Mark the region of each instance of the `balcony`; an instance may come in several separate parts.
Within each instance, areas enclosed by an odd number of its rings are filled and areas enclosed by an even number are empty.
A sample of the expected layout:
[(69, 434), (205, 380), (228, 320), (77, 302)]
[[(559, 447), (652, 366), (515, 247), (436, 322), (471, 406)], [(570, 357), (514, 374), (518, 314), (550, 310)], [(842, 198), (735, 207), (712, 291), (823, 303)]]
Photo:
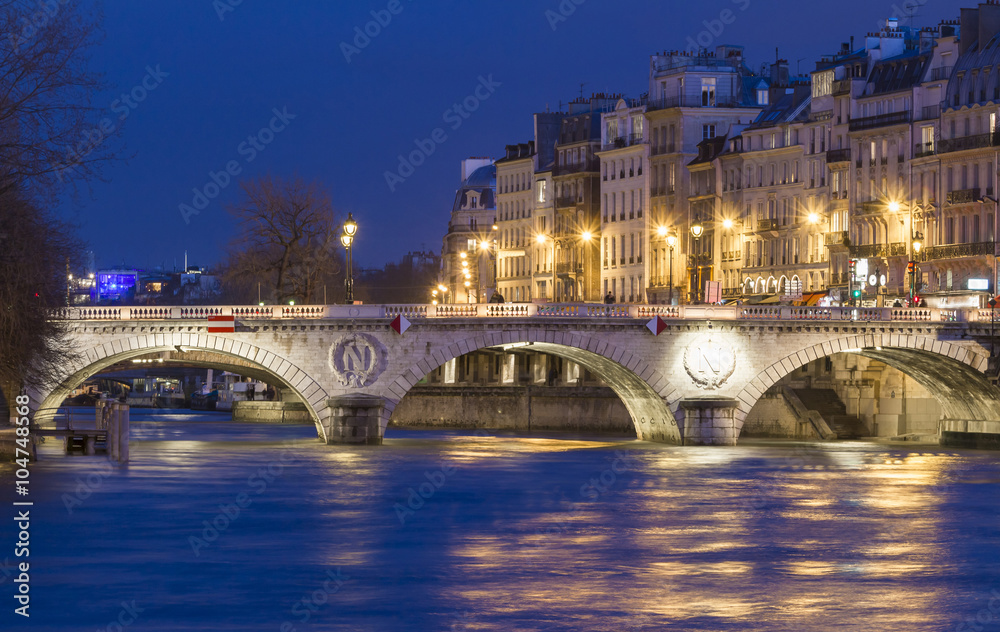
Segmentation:
[(832, 96), (838, 96), (850, 94), (852, 85), (852, 79), (841, 79), (833, 82), (832, 89)]
[(889, 244), (873, 244), (854, 246), (850, 246), (849, 253), (852, 258), (865, 258), (878, 257), (903, 256), (908, 255), (907, 244), (900, 242)]
[(559, 275), (566, 275), (583, 274), (583, 267), (582, 263), (572, 262), (560, 262), (556, 264), (556, 273)]
[(886, 203), (881, 201), (867, 201), (859, 204), (856, 208), (856, 213), (859, 215), (880, 215), (888, 211), (888, 207)]
[(591, 159), (573, 164), (566, 164), (558, 165), (553, 168), (553, 175), (555, 176), (578, 173), (585, 172), (597, 172), (600, 170), (599, 161), (595, 159)]
[(826, 160), (827, 164), (841, 162), (850, 162), (850, 148), (842, 148), (844, 149), (828, 150), (826, 153)]
[(779, 227), (777, 220), (773, 219), (763, 219), (758, 221), (757, 226), (757, 232), (777, 231)]
[(578, 200), (576, 196), (565, 196), (561, 197), (556, 197), (555, 202), (556, 207), (572, 207), (582, 203), (582, 200)]
[(921, 111), (921, 115), (919, 120), (935, 120), (940, 118), (940, 112), (941, 114), (940, 105), (932, 105), (930, 106), (924, 106)]
[(849, 120), (849, 132), (862, 131), (882, 127), (907, 123), (910, 121), (910, 112), (898, 112), (878, 115), (869, 117), (853, 119)]
[(941, 154), (966, 150), (990, 147), (1000, 145), (1000, 132), (973, 135), (938, 141), (937, 153)]
[(658, 99), (648, 101), (647, 111), (652, 111), (680, 107), (710, 107), (725, 108), (740, 107), (740, 103), (738, 99), (734, 97), (728, 97), (718, 96), (706, 102), (700, 94), (698, 95), (686, 95), (665, 97)]
[(952, 66), (943, 67), (937, 68), (932, 69), (929, 78), (930, 81), (936, 81), (940, 80), (949, 79), (952, 74), (954, 67)]
[(849, 250), (851, 258), (860, 258), (883, 257), (887, 255), (887, 246), (884, 244), (868, 244), (864, 245), (852, 246)]
[(629, 135), (616, 138), (607, 144), (602, 146), (602, 151), (606, 151), (616, 149), (628, 147), (644, 143), (643, 134), (639, 133), (634, 133)]
[(964, 204), (977, 202), (981, 199), (980, 192), (980, 188), (975, 188), (965, 189), (952, 191), (947, 194), (946, 203), (950, 205)]
[(845, 243), (848, 238), (848, 231), (833, 231), (825, 234), (824, 242), (826, 246), (838, 246), (845, 245)]
[(936, 260), (978, 256), (990, 256), (994, 248), (994, 242), (977, 242), (979, 243), (960, 244), (956, 244), (941, 246), (937, 246), (924, 249), (921, 254), (921, 260)]
[(914, 158), (920, 158), (933, 155), (935, 154), (935, 141), (930, 141), (925, 143), (918, 143), (915, 145)]

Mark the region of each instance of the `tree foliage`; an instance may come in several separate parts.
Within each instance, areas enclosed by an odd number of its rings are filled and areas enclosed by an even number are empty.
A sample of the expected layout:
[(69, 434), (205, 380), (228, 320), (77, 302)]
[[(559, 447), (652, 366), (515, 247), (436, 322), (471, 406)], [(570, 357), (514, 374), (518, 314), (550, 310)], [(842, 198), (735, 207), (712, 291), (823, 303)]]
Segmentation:
[(337, 280), (342, 273), (341, 256), (338, 250), (340, 226), (335, 217), (330, 199), (316, 182), (306, 183), (298, 179), (286, 180), (268, 176), (241, 183), (242, 199), (228, 208), (238, 224), (240, 233), (230, 250), (224, 273), (227, 299), (238, 302), (256, 301), (259, 283), (262, 299), (270, 302), (285, 303), (292, 300), (302, 303), (316, 303), (323, 301), (324, 285), (331, 290), (327, 300), (341, 296)]

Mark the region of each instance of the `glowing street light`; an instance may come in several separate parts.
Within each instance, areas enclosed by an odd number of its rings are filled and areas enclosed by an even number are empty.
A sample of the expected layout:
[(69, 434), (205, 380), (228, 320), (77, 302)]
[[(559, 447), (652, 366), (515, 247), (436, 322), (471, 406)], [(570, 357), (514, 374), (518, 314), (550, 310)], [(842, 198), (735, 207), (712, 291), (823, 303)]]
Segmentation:
[(349, 304), (353, 304), (354, 300), (353, 289), (352, 248), (358, 228), (357, 224), (353, 218), (353, 214), (349, 213), (347, 220), (344, 222), (340, 239), (346, 251), (345, 301)]

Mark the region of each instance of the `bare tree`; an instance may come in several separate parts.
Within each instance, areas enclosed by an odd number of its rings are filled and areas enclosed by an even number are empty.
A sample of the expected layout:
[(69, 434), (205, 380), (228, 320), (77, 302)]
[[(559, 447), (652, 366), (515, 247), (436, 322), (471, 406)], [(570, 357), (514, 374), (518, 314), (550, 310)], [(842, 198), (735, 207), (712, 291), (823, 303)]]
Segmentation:
[(0, 153), (0, 193), (19, 188), (22, 195), (48, 198), (63, 185), (78, 182), (98, 175), (99, 166), (118, 152), (110, 120), (98, 120), (98, 110), (91, 105), (94, 95), (104, 87), (100, 75), (88, 69), (88, 52), (97, 41), (99, 16), (87, 12), (79, 2), (40, 2), (34, 0), (0, 0)]
[(230, 251), (225, 274), (228, 297), (248, 299), (255, 296), (259, 283), (267, 299), (280, 303), (293, 300), (310, 304), (322, 300), (322, 287), (332, 282), (341, 269), (338, 247), (338, 227), (329, 198), (316, 183), (305, 183), (299, 179), (284, 180), (268, 176), (241, 183), (243, 199), (228, 209), (240, 225), (240, 234)]
[(0, 388), (10, 401), (24, 384), (44, 384), (52, 381), (71, 352), (62, 343), (62, 325), (51, 318), (50, 309), (65, 304), (66, 261), (76, 260), (81, 250), (69, 227), (33, 204), (9, 191), (0, 195)]
[(61, 342), (59, 323), (51, 319), (49, 309), (64, 304), (67, 257), (79, 262), (70, 226), (53, 218), (45, 209), (69, 183), (84, 182), (98, 174), (99, 166), (118, 152), (114, 142), (108, 142), (109, 126), (98, 119), (91, 100), (102, 87), (99, 75), (88, 69), (88, 53), (97, 40), (100, 16), (85, 9), (83, 3), (28, 0), (0, 0), (0, 386), (9, 401), (23, 385), (48, 382), (70, 353)]

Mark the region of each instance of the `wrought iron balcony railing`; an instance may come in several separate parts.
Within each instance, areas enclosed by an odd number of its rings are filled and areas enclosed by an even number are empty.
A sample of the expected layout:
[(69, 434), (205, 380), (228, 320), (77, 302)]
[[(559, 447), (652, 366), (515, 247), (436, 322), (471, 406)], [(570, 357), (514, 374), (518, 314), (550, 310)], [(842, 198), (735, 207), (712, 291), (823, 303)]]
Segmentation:
[(910, 122), (910, 113), (907, 111), (903, 111), (861, 118), (853, 119), (849, 120), (849, 131), (861, 131), (881, 127), (906, 123)]
[(940, 140), (937, 147), (937, 153), (941, 154), (967, 150), (983, 148), (1000, 145), (1000, 132), (993, 132), (995, 133), (980, 134)]
[(952, 191), (947, 194), (946, 203), (951, 205), (971, 203), (979, 201), (981, 199), (980, 194), (980, 190), (977, 186), (976, 188), (972, 188)]

